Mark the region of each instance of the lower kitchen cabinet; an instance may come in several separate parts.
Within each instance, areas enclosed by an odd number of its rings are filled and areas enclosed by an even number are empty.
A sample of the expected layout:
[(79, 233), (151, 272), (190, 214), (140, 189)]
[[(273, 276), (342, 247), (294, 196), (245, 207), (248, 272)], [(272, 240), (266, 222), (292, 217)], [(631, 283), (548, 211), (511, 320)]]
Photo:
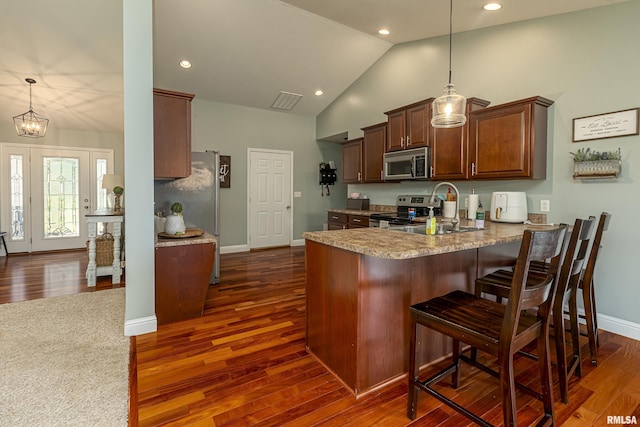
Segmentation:
[(176, 246), (169, 246), (155, 247), (155, 307), (158, 325), (202, 316), (213, 267), (215, 243), (203, 243), (201, 244), (187, 244)]
[(328, 212), (328, 229), (331, 230), (345, 229), (348, 228), (348, 216), (347, 214)]
[(335, 230), (351, 228), (362, 228), (369, 227), (369, 216), (365, 215), (355, 215), (351, 214), (328, 212), (328, 230)]
[(547, 131), (547, 120), (548, 108), (554, 102), (539, 96), (477, 110), (470, 113), (469, 130), (469, 151), (471, 167), (471, 179), (546, 179)]

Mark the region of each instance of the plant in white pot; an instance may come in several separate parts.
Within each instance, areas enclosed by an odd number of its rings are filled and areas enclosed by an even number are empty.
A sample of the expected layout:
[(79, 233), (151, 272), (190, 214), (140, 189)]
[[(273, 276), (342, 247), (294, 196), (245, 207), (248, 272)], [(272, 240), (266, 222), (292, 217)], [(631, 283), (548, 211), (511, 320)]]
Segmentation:
[(172, 214), (167, 217), (165, 223), (165, 234), (177, 235), (184, 234), (186, 229), (183, 216), (182, 214), (183, 208), (182, 204), (180, 202), (176, 202), (171, 205)]

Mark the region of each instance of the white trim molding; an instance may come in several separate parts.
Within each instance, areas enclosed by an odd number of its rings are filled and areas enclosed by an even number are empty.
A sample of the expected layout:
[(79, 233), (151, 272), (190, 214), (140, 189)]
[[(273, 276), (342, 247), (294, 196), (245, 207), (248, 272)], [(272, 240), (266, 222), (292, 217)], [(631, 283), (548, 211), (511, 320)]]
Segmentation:
[(141, 318), (133, 319), (125, 321), (124, 330), (124, 336), (135, 336), (157, 331), (157, 319), (155, 315)]

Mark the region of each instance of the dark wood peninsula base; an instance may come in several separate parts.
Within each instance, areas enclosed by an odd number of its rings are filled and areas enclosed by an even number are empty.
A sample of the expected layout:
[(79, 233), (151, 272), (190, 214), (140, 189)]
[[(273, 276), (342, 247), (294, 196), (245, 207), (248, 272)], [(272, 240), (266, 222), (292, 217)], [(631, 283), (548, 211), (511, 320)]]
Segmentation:
[[(408, 371), (409, 305), (458, 289), (472, 291), (475, 278), (512, 263), (518, 253), (519, 241), (406, 259), (388, 259), (354, 252), (306, 239), (307, 299), (307, 322), (306, 341), (307, 349), (329, 369), (359, 398), (390, 382), (404, 378)], [(423, 347), (418, 360), (421, 366), (433, 362), (451, 352), (451, 341), (440, 334), (422, 327), (418, 339), (431, 344)]]

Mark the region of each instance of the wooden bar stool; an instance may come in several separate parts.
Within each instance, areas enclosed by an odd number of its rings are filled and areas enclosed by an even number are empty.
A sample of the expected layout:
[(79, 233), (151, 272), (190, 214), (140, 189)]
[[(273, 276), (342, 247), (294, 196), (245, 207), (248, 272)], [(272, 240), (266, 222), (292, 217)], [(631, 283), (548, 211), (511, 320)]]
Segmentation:
[[(577, 288), (582, 290), (582, 294), (585, 314), (584, 316), (579, 316), (586, 320), (587, 332), (591, 359), (591, 363), (595, 366), (597, 366), (598, 331), (594, 281), (594, 274), (597, 258), (602, 247), (601, 243), (604, 232), (608, 229), (611, 218), (611, 214), (604, 212), (600, 216), (598, 224), (592, 242), (587, 262), (580, 279)], [(571, 294), (569, 302), (569, 313), (571, 318), (576, 318), (577, 324), (577, 296), (578, 292), (576, 288)]]
[[(571, 234), (567, 234), (563, 243), (563, 256), (560, 266), (551, 262), (538, 261), (532, 262), (528, 282), (540, 274), (559, 272), (557, 287), (552, 310), (557, 366), (560, 388), (561, 399), (563, 403), (568, 403), (568, 380), (574, 372), (579, 378), (582, 374), (578, 324), (577, 317), (570, 317), (570, 325), (572, 354), (567, 362), (567, 347), (564, 327), (563, 308), (565, 294), (577, 287), (584, 263), (586, 259), (590, 238), (595, 220), (591, 218), (587, 220), (576, 219)], [(499, 270), (476, 280), (475, 294), (479, 297), (482, 293), (496, 295), (498, 302), (508, 296), (514, 271), (508, 270)], [(525, 354), (533, 358), (538, 356), (526, 353)], [(475, 359), (475, 353), (472, 351), (472, 358)]]
[(10, 255), (9, 254), (6, 243), (5, 238), (6, 232), (2, 231), (0, 231), (0, 239), (2, 240), (2, 244), (4, 248), (6, 256)]
[[(418, 391), (423, 390), (473, 421), (484, 426), (491, 426), (486, 421), (432, 388), (432, 384), (451, 374), (454, 388), (459, 386), (459, 361), (465, 361), (499, 378), (503, 405), (504, 426), (517, 425), (515, 386), (543, 401), (544, 414), (538, 425), (550, 425), (554, 423), (551, 371), (549, 356), (549, 332), (550, 314), (557, 282), (556, 275), (549, 273), (538, 273), (535, 280), (528, 274), (531, 261), (550, 259), (558, 265), (566, 226), (548, 230), (526, 230), (523, 236), (507, 303), (505, 305), (464, 292), (458, 291), (410, 306), (411, 324), (410, 336), (407, 417), (415, 419)], [(422, 343), (416, 341), (417, 328), (422, 325), (451, 337), (453, 341), (452, 364), (424, 381), (419, 381), (419, 365), (416, 361), (416, 355)], [(542, 385), (541, 394), (515, 382), (513, 369), (513, 355), (531, 342), (536, 342), (538, 354), (538, 367)], [(495, 372), (460, 353), (460, 341), (498, 357), (499, 372)], [(536, 314), (531, 314), (525, 310), (537, 308)]]

